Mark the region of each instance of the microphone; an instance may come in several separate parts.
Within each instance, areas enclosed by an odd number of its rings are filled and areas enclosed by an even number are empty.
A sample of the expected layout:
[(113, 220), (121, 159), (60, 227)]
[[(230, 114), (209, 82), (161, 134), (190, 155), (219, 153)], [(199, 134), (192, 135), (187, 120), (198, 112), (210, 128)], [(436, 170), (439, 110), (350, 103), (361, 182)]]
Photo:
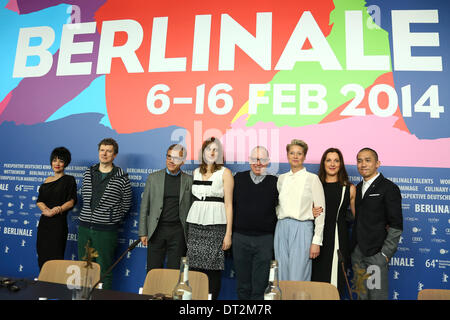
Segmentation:
[(344, 261), (343, 256), (340, 250), (341, 249), (337, 249), (338, 259), (339, 263), (342, 263)]
[(128, 247), (127, 252), (131, 251), (142, 241), (139, 239), (137, 240), (136, 240)]
[(340, 250), (341, 249), (337, 249), (338, 259), (342, 267), (342, 270), (345, 278), (348, 291), (350, 299), (353, 300), (352, 291), (349, 285), (349, 284), (345, 268), (344, 263), (344, 259), (342, 254)]
[(87, 299), (89, 300), (93, 292), (98, 285), (98, 284), (104, 280), (105, 276), (109, 274), (112, 270), (122, 259), (126, 254), (134, 249), (141, 241), (140, 239), (136, 240), (125, 250), (125, 251), (103, 275), (95, 284), (90, 291)]

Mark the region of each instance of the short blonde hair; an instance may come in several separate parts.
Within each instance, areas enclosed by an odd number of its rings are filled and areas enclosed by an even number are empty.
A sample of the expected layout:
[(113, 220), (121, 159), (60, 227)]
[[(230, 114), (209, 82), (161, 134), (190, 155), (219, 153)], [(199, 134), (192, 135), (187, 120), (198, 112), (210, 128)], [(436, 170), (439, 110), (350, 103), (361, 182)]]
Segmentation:
[(288, 153), (291, 147), (295, 145), (298, 146), (302, 147), (303, 151), (306, 157), (306, 155), (308, 150), (308, 146), (307, 143), (302, 140), (296, 139), (292, 139), (290, 143), (286, 145), (286, 149), (287, 153)]

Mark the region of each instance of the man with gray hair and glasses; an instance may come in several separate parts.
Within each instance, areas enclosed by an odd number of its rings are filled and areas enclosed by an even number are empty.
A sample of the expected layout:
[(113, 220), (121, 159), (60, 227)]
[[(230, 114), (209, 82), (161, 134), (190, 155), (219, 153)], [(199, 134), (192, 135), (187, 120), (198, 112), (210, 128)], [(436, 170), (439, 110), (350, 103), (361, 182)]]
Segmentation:
[(270, 268), (270, 262), (273, 258), (274, 232), (277, 220), (275, 209), (278, 203), (277, 177), (266, 173), (266, 169), (270, 162), (268, 150), (262, 146), (256, 146), (250, 153), (249, 161), (251, 170), (236, 173), (234, 180), (233, 209), (233, 224), (232, 249), (237, 282), (237, 295), (240, 300), (262, 300), (268, 280)]

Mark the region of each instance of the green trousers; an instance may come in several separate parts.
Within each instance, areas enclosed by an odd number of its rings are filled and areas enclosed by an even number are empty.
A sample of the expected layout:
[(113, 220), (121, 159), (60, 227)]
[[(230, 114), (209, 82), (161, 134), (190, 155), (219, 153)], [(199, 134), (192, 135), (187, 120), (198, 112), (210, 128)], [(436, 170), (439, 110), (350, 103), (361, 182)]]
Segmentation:
[[(78, 235), (78, 252), (79, 260), (82, 260), (86, 253), (86, 244), (90, 239), (90, 247), (95, 249), (99, 256), (92, 260), (101, 266), (101, 278), (104, 274), (114, 262), (115, 252), (117, 245), (117, 231), (99, 231), (84, 227), (79, 226)], [(103, 278), (103, 289), (112, 289), (112, 272)]]

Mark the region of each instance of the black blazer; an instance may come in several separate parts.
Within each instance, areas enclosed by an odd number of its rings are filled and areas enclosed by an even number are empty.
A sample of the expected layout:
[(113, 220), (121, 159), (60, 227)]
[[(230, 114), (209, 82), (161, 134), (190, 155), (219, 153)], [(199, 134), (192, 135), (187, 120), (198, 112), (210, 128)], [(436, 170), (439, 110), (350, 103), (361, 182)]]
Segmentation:
[(371, 256), (376, 254), (381, 251), (388, 233), (387, 226), (403, 231), (403, 222), (400, 190), (397, 185), (387, 179), (380, 173), (379, 177), (373, 182), (365, 193), (364, 198), (362, 198), (362, 189), (363, 181), (358, 184), (356, 190), (356, 198), (355, 203), (356, 211), (351, 243), (351, 250), (353, 251), (357, 244), (362, 252), (365, 256)]

